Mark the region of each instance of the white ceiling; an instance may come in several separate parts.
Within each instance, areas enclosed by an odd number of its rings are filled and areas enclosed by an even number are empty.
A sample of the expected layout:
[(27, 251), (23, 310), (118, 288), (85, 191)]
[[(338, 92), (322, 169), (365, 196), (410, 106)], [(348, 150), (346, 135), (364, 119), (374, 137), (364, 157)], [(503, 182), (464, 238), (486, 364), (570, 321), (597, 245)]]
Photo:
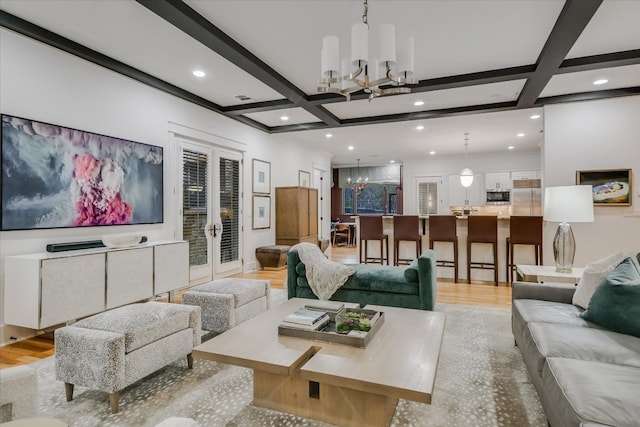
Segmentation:
[[(0, 0), (0, 9), (199, 97), (224, 114), (234, 114), (232, 108), (245, 105), (250, 108), (240, 113), (239, 119), (290, 140), (331, 153), (334, 165), (354, 164), (359, 157), (365, 165), (424, 156), (464, 153), (464, 132), (470, 132), (469, 153), (507, 150), (537, 150), (542, 139), (543, 119), (531, 120), (532, 113), (543, 114), (539, 103), (515, 107), (530, 75), (489, 82), (469, 82), (470, 78), (462, 78), (463, 83), (432, 87), (416, 93), (348, 102), (316, 103), (322, 39), (325, 35), (339, 35), (342, 54), (348, 56), (351, 25), (362, 20), (362, 0), (187, 0), (183, 3), (207, 21), (185, 19), (180, 13), (172, 11), (169, 20), (156, 10), (164, 3), (155, 0)], [(398, 40), (411, 35), (415, 38), (415, 77), (422, 82), (513, 67), (535, 66), (564, 8), (581, 6), (594, 0), (492, 0), (426, 1), (370, 0), (368, 18), (372, 33), (382, 23), (395, 23)], [(564, 73), (555, 68), (547, 84), (539, 90), (538, 98), (588, 93), (597, 96), (604, 90), (631, 88), (634, 95), (640, 91), (640, 0), (604, 0), (566, 55), (567, 59), (629, 51), (630, 60)], [(248, 50), (236, 65), (212, 50), (210, 35), (209, 22)], [(261, 60), (270, 71), (251, 76), (252, 67)], [(381, 118), (386, 123), (357, 125), (357, 121), (372, 118)], [(204, 70), (208, 76), (199, 79), (190, 74), (196, 69)], [(609, 78), (607, 85), (593, 86), (593, 79)], [(268, 108), (270, 100), (283, 104), (282, 110)], [(396, 114), (402, 121), (391, 122), (386, 116)], [(426, 102), (421, 108), (412, 105), (417, 99)], [(301, 125), (292, 131), (281, 132), (293, 125)], [(324, 122), (335, 115), (337, 123)], [(240, 101), (238, 95), (248, 96), (250, 100)], [(182, 30), (196, 28), (191, 35)], [(419, 131), (414, 128), (420, 124), (426, 128)], [(284, 114), (290, 118), (285, 122), (280, 119)], [(620, 96), (611, 91), (605, 96)]]

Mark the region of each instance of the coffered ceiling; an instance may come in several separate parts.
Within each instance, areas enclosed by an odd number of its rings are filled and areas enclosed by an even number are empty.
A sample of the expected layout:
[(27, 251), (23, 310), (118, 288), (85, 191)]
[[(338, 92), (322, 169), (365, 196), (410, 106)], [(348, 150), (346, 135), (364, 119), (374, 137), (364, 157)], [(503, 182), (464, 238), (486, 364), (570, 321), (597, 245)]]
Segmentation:
[[(486, 0), (432, 1), (368, 0), (368, 21), (373, 32), (378, 24), (395, 23), (397, 38), (415, 37), (415, 76), (419, 81), (409, 94), (377, 98), (369, 102), (365, 93), (356, 93), (348, 103), (341, 95), (317, 94), (322, 38), (327, 35), (339, 36), (342, 56), (349, 56), (351, 25), (362, 21), (362, 0), (101, 0), (0, 0), (0, 27), (31, 37), (267, 132), (331, 153), (334, 165), (354, 164), (357, 157), (369, 164), (427, 156), (463, 153), (465, 132), (470, 132), (469, 154), (505, 150), (535, 150), (542, 140), (543, 118), (530, 119), (548, 104), (640, 94), (640, 0)], [(191, 74), (197, 68), (207, 74), (199, 79)], [(602, 86), (592, 84), (597, 79), (608, 79)], [(424, 105), (414, 107), (414, 101), (423, 101)]]

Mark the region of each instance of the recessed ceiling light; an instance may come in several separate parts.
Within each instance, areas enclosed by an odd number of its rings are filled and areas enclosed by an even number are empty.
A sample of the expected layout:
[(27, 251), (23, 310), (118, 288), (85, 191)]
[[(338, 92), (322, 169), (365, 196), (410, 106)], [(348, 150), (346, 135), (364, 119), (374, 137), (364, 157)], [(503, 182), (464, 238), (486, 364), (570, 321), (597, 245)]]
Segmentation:
[(206, 73), (204, 71), (200, 70), (194, 70), (193, 73), (194, 76), (198, 77), (202, 77), (206, 76)]
[(424, 128), (424, 126), (422, 125), (417, 125), (415, 129), (418, 130), (423, 130)]
[(536, 120), (534, 119), (539, 119), (541, 116), (539, 114), (535, 114), (531, 116), (530, 117), (530, 118)]
[(414, 106), (421, 106), (425, 104), (425, 102), (420, 100), (414, 102)]
[(608, 83), (608, 80), (606, 79), (601, 79), (594, 81), (593, 84), (596, 85), (600, 85)]
[(331, 138), (334, 136), (330, 133), (328, 133), (324, 136), (327, 138)]
[(436, 151), (433, 151), (433, 150), (428, 153), (431, 155), (435, 155), (436, 153)]
[(512, 150), (516, 147), (512, 146), (508, 146), (509, 151), (510, 150)]
[(355, 147), (353, 146), (348, 146), (348, 150), (354, 150)]
[(390, 160), (390, 163), (395, 163), (395, 160)]
[(283, 116), (282, 116), (279, 118), (283, 121), (285, 121), (289, 120), (289, 117), (285, 115)]
[(525, 135), (525, 133), (519, 133), (518, 132), (517, 137), (524, 137)]

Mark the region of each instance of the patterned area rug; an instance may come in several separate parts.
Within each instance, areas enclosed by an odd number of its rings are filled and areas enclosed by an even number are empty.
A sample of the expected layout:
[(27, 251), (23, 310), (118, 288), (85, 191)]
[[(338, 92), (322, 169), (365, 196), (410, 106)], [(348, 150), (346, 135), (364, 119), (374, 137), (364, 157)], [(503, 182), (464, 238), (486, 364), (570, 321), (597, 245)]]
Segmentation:
[[(436, 385), (431, 405), (400, 400), (391, 426), (483, 426), (546, 426), (546, 421), (535, 390), (528, 378), (520, 355), (513, 342), (509, 310), (482, 308), (458, 305), (438, 304), (436, 310), (446, 313), (446, 327), (436, 380)], [(186, 369), (186, 358), (168, 366), (125, 389), (120, 395), (120, 414), (110, 414), (107, 394), (76, 386), (73, 402), (66, 402), (63, 383), (55, 380), (54, 361), (52, 357), (32, 364), (38, 371), (41, 416), (51, 416), (65, 421), (71, 426), (153, 426), (171, 417), (191, 418), (201, 427), (225, 426), (230, 427), (294, 426), (325, 427), (329, 424), (252, 406), (252, 370), (195, 358), (193, 370)], [(276, 304), (286, 299), (285, 291), (274, 290), (272, 300)]]

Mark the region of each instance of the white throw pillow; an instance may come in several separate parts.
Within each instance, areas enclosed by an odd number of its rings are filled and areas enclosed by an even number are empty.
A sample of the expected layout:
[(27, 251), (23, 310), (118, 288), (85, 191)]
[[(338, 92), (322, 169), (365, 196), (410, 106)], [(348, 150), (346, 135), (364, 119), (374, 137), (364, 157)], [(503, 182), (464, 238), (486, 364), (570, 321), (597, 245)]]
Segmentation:
[(632, 251), (625, 254), (625, 258), (628, 257), (630, 257), (638, 270), (639, 272), (640, 270), (640, 252), (636, 251)]
[(585, 270), (578, 284), (572, 300), (573, 304), (582, 308), (587, 309), (593, 294), (602, 281), (625, 257), (623, 253), (619, 252), (589, 264), (585, 268)]

